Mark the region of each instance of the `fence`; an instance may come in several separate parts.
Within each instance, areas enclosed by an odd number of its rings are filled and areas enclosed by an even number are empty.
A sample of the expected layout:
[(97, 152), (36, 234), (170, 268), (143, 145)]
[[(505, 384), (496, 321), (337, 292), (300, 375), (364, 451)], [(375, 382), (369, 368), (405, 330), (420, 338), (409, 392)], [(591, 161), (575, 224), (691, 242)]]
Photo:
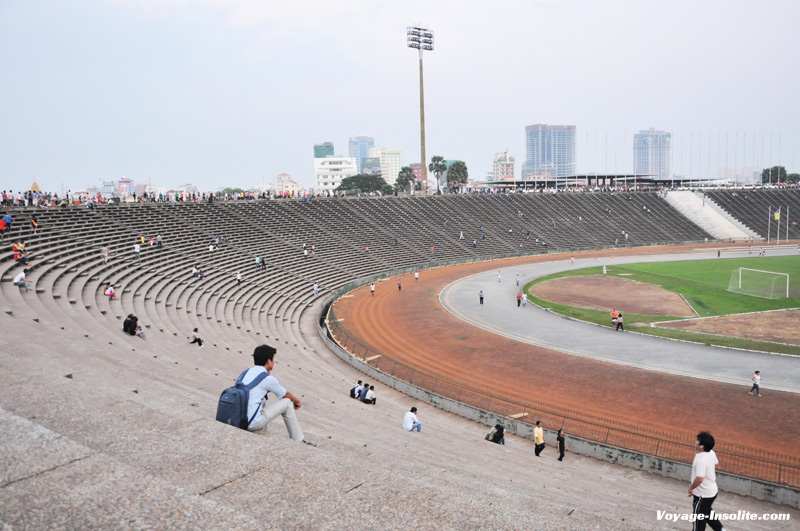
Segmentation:
[[(431, 374), (396, 359), (386, 353), (373, 349), (351, 333), (339, 322), (331, 304), (327, 316), (328, 331), (339, 345), (348, 352), (374, 368), (388, 375), (451, 400), (527, 424), (533, 424), (536, 420), (553, 429), (561, 428), (571, 435), (636, 452), (679, 462), (691, 464), (695, 454), (694, 437), (686, 434), (654, 429), (585, 414), (534, 402), (522, 401), (515, 397), (491, 394), (477, 388)], [(800, 457), (783, 455), (747, 447), (720, 442), (714, 448), (719, 460), (718, 470), (779, 485), (800, 489)]]

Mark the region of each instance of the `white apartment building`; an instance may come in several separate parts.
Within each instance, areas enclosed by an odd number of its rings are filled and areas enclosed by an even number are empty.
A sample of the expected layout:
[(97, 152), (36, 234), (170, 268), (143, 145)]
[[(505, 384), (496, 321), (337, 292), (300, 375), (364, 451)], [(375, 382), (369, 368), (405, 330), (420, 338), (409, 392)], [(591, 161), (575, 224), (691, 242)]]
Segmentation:
[(314, 158), (314, 168), (315, 188), (317, 193), (330, 191), (334, 191), (341, 183), (344, 178), (357, 175), (358, 170), (355, 158), (351, 157), (342, 157), (331, 156), (324, 158)]
[(368, 154), (368, 158), (380, 158), (381, 174), (383, 178), (390, 186), (394, 186), (402, 166), (402, 150), (399, 148), (383, 147), (369, 147)]
[(291, 175), (285, 173), (281, 173), (274, 178), (274, 189), (277, 194), (287, 194), (291, 195), (293, 193), (296, 195), (303, 191), (303, 186), (300, 184), (294, 181)]
[(493, 163), (492, 180), (497, 181), (513, 181), (515, 176), (515, 158), (506, 151), (501, 153), (496, 153), (494, 159)]

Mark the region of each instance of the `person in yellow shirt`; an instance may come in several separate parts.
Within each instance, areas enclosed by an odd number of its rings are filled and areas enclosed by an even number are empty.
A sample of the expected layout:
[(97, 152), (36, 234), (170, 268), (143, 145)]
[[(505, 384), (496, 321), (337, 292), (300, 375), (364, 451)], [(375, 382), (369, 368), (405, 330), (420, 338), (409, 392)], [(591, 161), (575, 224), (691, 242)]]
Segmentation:
[(543, 433), (543, 429), (541, 426), (541, 421), (536, 420), (536, 427), (534, 431), (535, 453), (536, 456), (540, 456), (541, 453), (545, 446), (544, 436)]

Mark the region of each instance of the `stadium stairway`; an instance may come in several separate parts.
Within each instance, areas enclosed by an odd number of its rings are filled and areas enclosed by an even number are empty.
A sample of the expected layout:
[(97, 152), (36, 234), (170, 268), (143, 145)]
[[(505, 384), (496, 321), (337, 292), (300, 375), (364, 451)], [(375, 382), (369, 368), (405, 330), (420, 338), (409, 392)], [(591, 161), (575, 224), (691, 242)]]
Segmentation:
[(665, 198), (667, 202), (689, 219), (698, 225), (715, 238), (720, 240), (741, 241), (750, 241), (758, 236), (743, 225), (737, 222), (730, 216), (709, 204), (706, 208), (704, 193), (686, 190), (670, 191)]

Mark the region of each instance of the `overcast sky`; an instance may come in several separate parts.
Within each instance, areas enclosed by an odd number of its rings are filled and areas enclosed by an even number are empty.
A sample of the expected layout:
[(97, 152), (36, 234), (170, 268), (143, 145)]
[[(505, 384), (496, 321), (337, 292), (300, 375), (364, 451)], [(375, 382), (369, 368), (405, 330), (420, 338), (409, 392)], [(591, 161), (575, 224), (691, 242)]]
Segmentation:
[(140, 183), (171, 187), (191, 182), (203, 190), (268, 183), (284, 171), (308, 187), (313, 183), (313, 143), (332, 141), (337, 155), (347, 155), (348, 136), (372, 135), (377, 145), (403, 148), (403, 164), (419, 161), (418, 53), (406, 47), (406, 26), (423, 24), (435, 32), (435, 51), (424, 54), (427, 154), (466, 161), (472, 178), (491, 172), (493, 154), (509, 149), (517, 160), (517, 175), (524, 158), (524, 126), (537, 123), (577, 125), (579, 171), (631, 171), (633, 131), (653, 127), (674, 132), (674, 172), (716, 176), (718, 163), (730, 166), (777, 164), (780, 138), (780, 164), (800, 171), (800, 58), (797, 34), (800, 0), (731, 1), (507, 0), (500, 2), (417, 0), (302, 1), (164, 0), (0, 0), (0, 188), (27, 189), (34, 177), (44, 190), (76, 189), (125, 175)]

